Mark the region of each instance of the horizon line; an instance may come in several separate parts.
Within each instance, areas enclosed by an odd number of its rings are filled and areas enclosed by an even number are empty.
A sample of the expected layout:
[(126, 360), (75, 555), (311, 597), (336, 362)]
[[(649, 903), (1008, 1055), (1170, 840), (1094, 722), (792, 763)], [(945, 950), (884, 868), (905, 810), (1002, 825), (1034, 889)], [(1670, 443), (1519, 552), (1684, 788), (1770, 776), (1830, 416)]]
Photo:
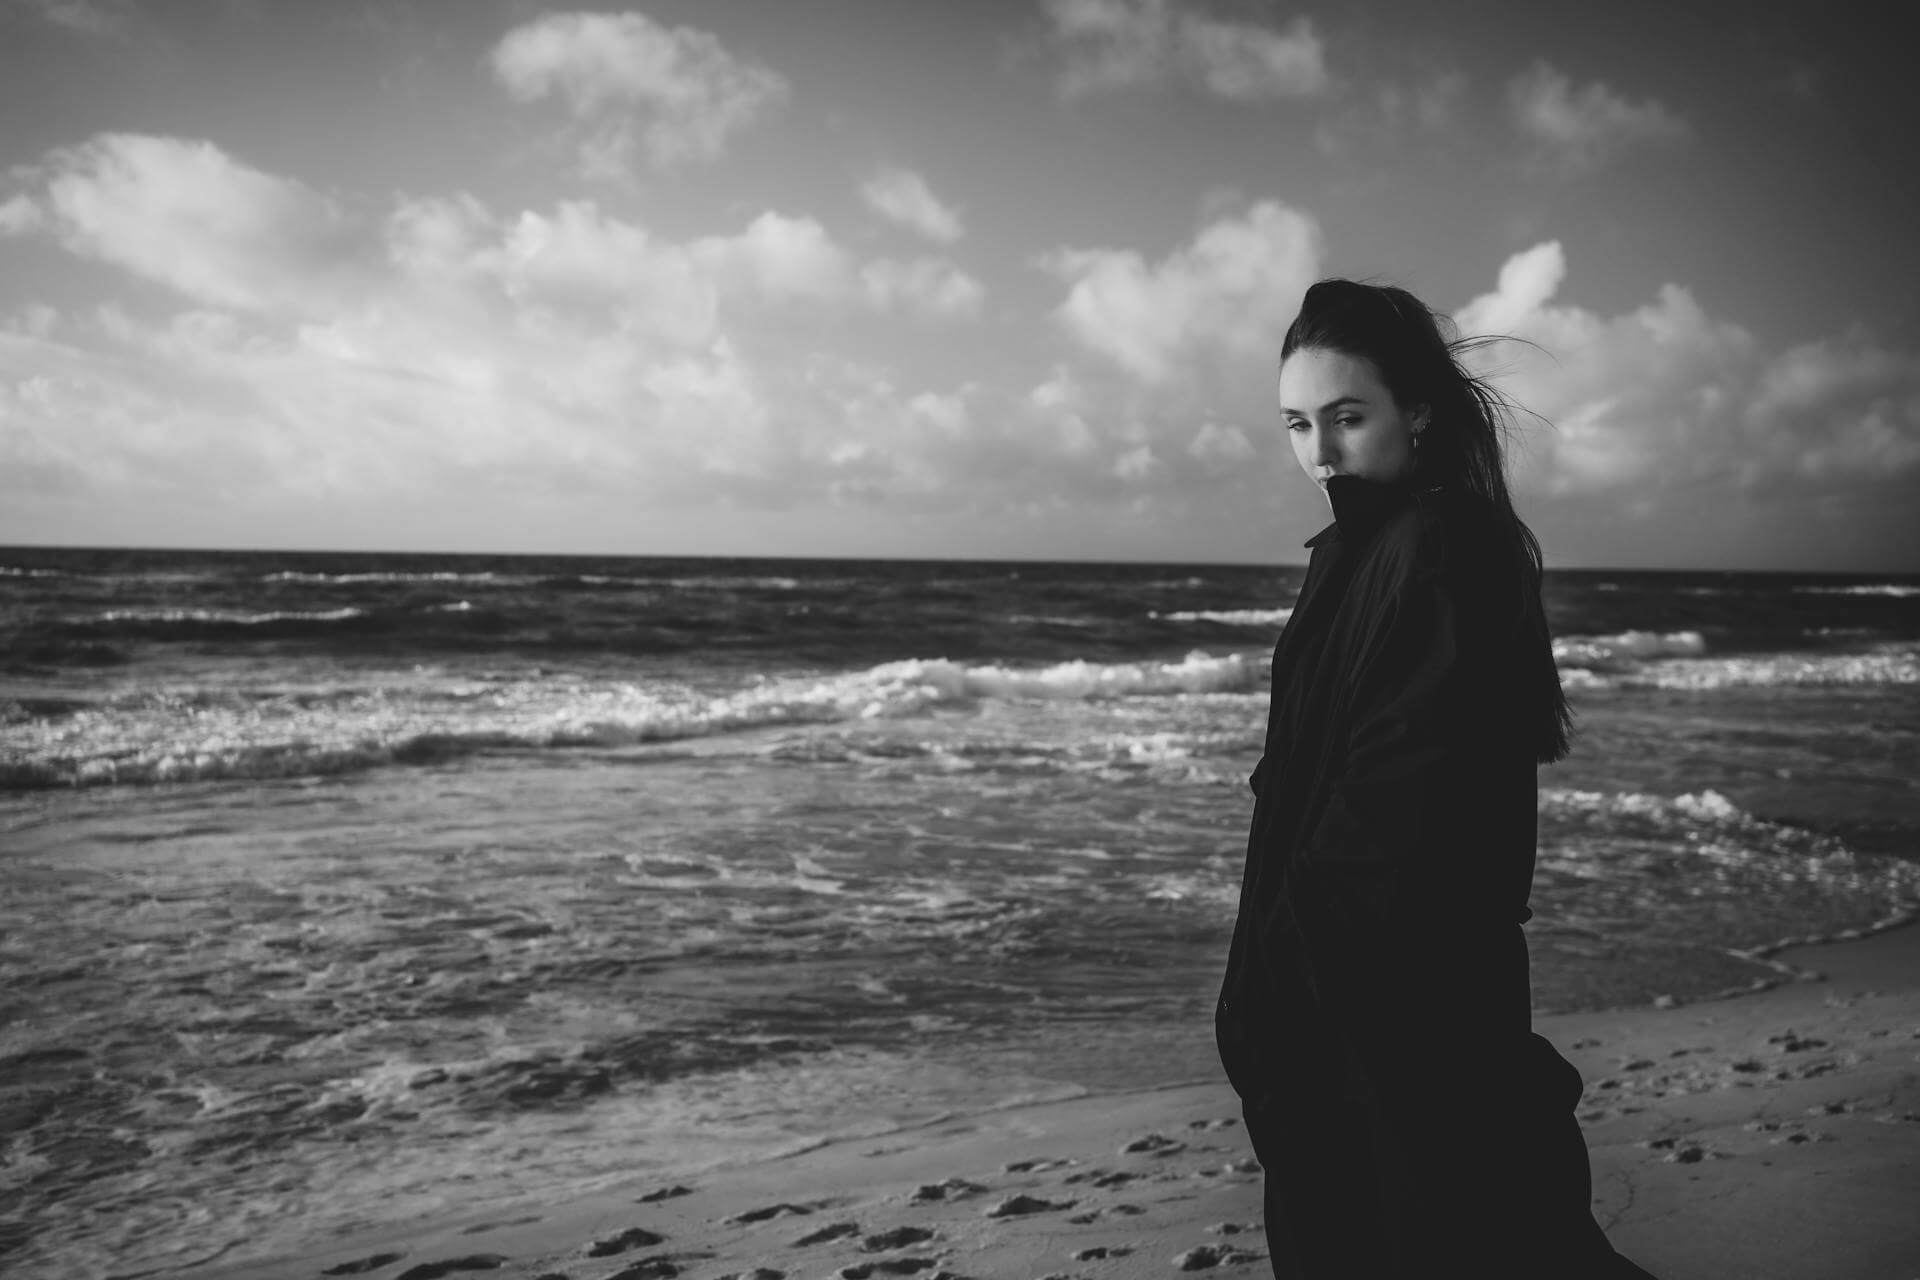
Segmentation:
[[(1075, 557), (820, 555), (659, 552), (513, 551), (421, 549), (354, 549), (319, 547), (240, 547), (128, 544), (0, 543), (0, 554), (16, 551), (127, 552), (251, 555), (416, 556), (577, 559), (725, 560), (806, 563), (1073, 565), (1304, 569), (1306, 561), (1157, 559), (1102, 559)], [(1864, 579), (1891, 577), (1920, 579), (1920, 568), (1875, 570), (1829, 569), (1693, 567), (1565, 564), (1548, 564), (1544, 572), (1703, 574), (1763, 574)]]

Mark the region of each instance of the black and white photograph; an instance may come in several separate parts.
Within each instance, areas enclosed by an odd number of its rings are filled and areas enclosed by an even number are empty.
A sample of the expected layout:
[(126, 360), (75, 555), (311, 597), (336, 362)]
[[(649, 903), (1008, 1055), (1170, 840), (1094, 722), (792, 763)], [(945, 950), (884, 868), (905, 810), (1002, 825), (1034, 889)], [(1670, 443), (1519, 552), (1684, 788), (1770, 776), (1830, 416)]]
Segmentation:
[(1920, 1270), (1920, 77), (1891, 9), (1836, 4), (1339, 0), (0, 0), (0, 1273), (12, 1280), (1149, 1280), (1197, 1272), (1244, 1280), (1914, 1280)]

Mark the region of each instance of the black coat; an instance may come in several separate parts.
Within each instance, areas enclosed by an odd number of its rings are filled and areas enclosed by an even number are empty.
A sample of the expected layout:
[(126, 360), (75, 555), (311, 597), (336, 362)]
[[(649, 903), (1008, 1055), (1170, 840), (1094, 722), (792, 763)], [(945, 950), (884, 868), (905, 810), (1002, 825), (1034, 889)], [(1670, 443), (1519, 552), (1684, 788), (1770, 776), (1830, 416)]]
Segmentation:
[[(1577, 1274), (1595, 1258), (1613, 1256), (1590, 1216), (1586, 1151), (1571, 1113), (1582, 1091), (1579, 1074), (1532, 1031), (1524, 922), (1536, 848), (1536, 747), (1551, 653), (1516, 533), (1471, 495), (1336, 477), (1328, 486), (1336, 521), (1314, 537), (1306, 578), (1275, 652), (1266, 749), (1250, 780), (1255, 798), (1239, 912), (1215, 1021), (1222, 1063), (1244, 1105), (1267, 1178), (1276, 1275), (1402, 1274), (1460, 1263), (1476, 1275)], [(1364, 1238), (1371, 1253), (1328, 1253), (1341, 1232)]]

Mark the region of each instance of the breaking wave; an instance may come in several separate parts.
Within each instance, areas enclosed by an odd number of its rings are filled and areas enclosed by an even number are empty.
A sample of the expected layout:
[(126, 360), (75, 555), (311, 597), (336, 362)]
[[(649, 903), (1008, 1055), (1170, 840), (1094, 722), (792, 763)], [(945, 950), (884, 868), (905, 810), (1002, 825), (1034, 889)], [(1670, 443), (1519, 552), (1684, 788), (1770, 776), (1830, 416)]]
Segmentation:
[(1149, 615), (1160, 620), (1176, 622), (1208, 622), (1241, 627), (1268, 627), (1283, 626), (1294, 612), (1290, 606), (1272, 609), (1206, 610), (1191, 610), (1161, 613), (1155, 611)]
[(819, 678), (766, 679), (717, 698), (679, 685), (530, 680), (449, 690), (442, 688), (349, 690), (324, 698), (145, 695), (83, 709), (57, 719), (28, 718), (0, 725), (0, 789), (339, 773), (384, 764), (435, 760), (495, 748), (616, 746), (694, 738), (783, 725), (910, 717), (932, 708), (992, 699), (1088, 700), (1248, 691), (1265, 675), (1260, 664), (1237, 654), (1212, 656), (1197, 651), (1178, 662), (1095, 663), (1075, 661), (1028, 669), (917, 658)]

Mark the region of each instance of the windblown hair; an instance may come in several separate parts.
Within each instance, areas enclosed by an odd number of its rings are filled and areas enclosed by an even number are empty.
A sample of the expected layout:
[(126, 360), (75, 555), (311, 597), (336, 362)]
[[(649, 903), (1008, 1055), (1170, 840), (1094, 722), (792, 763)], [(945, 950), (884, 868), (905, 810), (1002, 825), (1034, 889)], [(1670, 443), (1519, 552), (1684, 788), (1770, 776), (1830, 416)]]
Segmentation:
[(1430, 413), (1416, 457), (1416, 481), (1471, 493), (1486, 502), (1508, 534), (1519, 564), (1524, 616), (1535, 635), (1534, 703), (1538, 709), (1532, 729), (1536, 759), (1545, 764), (1563, 758), (1571, 747), (1572, 717), (1552, 654), (1551, 640), (1541, 600), (1543, 561), (1539, 542), (1515, 511), (1506, 481), (1505, 451), (1517, 406), (1486, 379), (1467, 370), (1461, 357), (1503, 339), (1496, 337), (1460, 338), (1451, 322), (1404, 289), (1335, 278), (1312, 284), (1282, 342), (1281, 361), (1300, 349), (1335, 351), (1370, 361), (1403, 411), (1426, 405)]

